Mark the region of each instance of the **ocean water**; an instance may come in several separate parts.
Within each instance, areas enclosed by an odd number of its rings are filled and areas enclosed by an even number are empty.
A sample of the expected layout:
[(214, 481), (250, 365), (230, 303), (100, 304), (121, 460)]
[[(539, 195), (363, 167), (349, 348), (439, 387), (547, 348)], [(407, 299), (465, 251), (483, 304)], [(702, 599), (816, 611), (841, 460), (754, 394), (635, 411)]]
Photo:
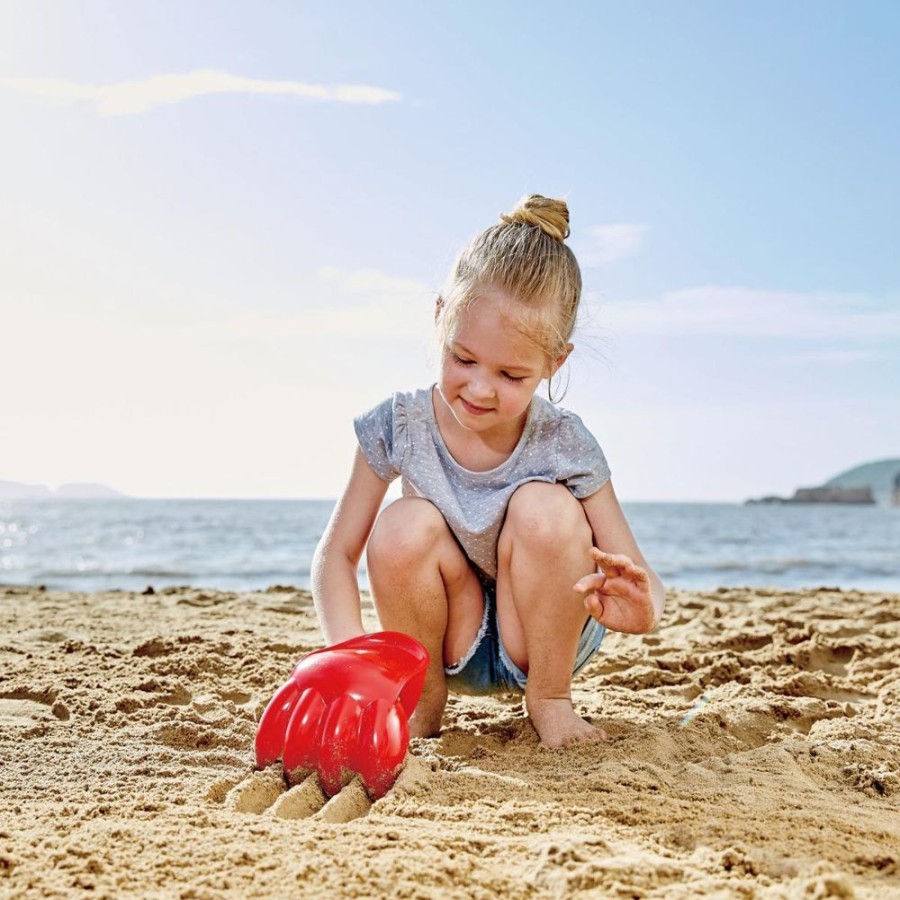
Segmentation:
[[(333, 507), (329, 501), (164, 500), (0, 501), (0, 584), (44, 585), (52, 589), (87, 591), (190, 585), (229, 590), (263, 589), (273, 585), (309, 586), (311, 557)], [(827, 586), (900, 592), (900, 507), (817, 505), (776, 506), (728, 504), (624, 503), (625, 511), (643, 552), (668, 586), (705, 590), (722, 586), (769, 586), (789, 588)], [(360, 572), (361, 585), (366, 586), (365, 571)]]

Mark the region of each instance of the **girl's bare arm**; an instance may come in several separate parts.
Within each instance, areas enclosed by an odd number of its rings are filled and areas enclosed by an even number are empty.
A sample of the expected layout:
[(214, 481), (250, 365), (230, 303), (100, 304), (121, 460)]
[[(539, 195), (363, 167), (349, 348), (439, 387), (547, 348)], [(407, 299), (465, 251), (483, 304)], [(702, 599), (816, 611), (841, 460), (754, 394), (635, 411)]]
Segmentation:
[(388, 485), (374, 473), (361, 452), (357, 449), (349, 481), (334, 510), (313, 557), (312, 568), (312, 588), (317, 615), (326, 643), (330, 645), (365, 633), (362, 622), (357, 568), (386, 492)]

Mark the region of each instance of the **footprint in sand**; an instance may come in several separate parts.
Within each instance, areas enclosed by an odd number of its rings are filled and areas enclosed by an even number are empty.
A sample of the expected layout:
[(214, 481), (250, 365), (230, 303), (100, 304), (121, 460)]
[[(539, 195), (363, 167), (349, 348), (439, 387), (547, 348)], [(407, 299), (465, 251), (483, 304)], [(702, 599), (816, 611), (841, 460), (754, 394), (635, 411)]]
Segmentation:
[(258, 717), (255, 713), (254, 699), (249, 693), (227, 690), (205, 694), (193, 695), (180, 685), (173, 687), (152, 680), (140, 686), (138, 690), (158, 692), (144, 701), (132, 704), (132, 710), (140, 708), (152, 711), (169, 708), (163, 715), (157, 714), (157, 721), (152, 732), (157, 741), (176, 750), (193, 751), (245, 750), (252, 738)]
[(837, 646), (829, 646), (825, 644), (817, 644), (811, 647), (805, 648), (798, 655), (795, 663), (798, 667), (811, 671), (820, 671), (835, 675), (846, 675), (850, 664), (856, 655), (856, 649), (852, 647), (843, 645)]
[(21, 729), (23, 738), (44, 734), (49, 726), (70, 720), (70, 713), (65, 704), (57, 700), (55, 693), (35, 693), (24, 691), (8, 693), (0, 693), (0, 728)]

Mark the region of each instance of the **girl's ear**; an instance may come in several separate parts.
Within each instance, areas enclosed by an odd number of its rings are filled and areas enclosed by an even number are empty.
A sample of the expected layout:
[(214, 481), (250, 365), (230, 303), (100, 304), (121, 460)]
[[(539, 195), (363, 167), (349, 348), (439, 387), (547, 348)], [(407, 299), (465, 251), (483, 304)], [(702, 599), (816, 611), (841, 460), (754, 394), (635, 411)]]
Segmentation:
[(574, 345), (571, 343), (567, 343), (564, 352), (554, 360), (551, 366), (551, 377), (556, 374), (565, 363), (568, 357), (574, 349)]

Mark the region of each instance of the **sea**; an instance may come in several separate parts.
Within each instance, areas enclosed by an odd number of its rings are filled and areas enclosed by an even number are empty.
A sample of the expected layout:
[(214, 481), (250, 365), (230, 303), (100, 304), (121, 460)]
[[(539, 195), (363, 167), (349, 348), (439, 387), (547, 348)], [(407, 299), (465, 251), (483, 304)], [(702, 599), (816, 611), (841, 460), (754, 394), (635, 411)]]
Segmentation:
[[(122, 499), (108, 500), (0, 500), (0, 584), (38, 586), (69, 591), (142, 590), (179, 584), (240, 592), (278, 586), (309, 587), (312, 555), (332, 511), (333, 500), (188, 500)], [(623, 508), (646, 558), (669, 587), (704, 590), (742, 586), (787, 588), (828, 587), (900, 592), (900, 507), (832, 505), (745, 505), (733, 503), (647, 503), (623, 503)], [(365, 569), (360, 567), (360, 585), (367, 585)]]

